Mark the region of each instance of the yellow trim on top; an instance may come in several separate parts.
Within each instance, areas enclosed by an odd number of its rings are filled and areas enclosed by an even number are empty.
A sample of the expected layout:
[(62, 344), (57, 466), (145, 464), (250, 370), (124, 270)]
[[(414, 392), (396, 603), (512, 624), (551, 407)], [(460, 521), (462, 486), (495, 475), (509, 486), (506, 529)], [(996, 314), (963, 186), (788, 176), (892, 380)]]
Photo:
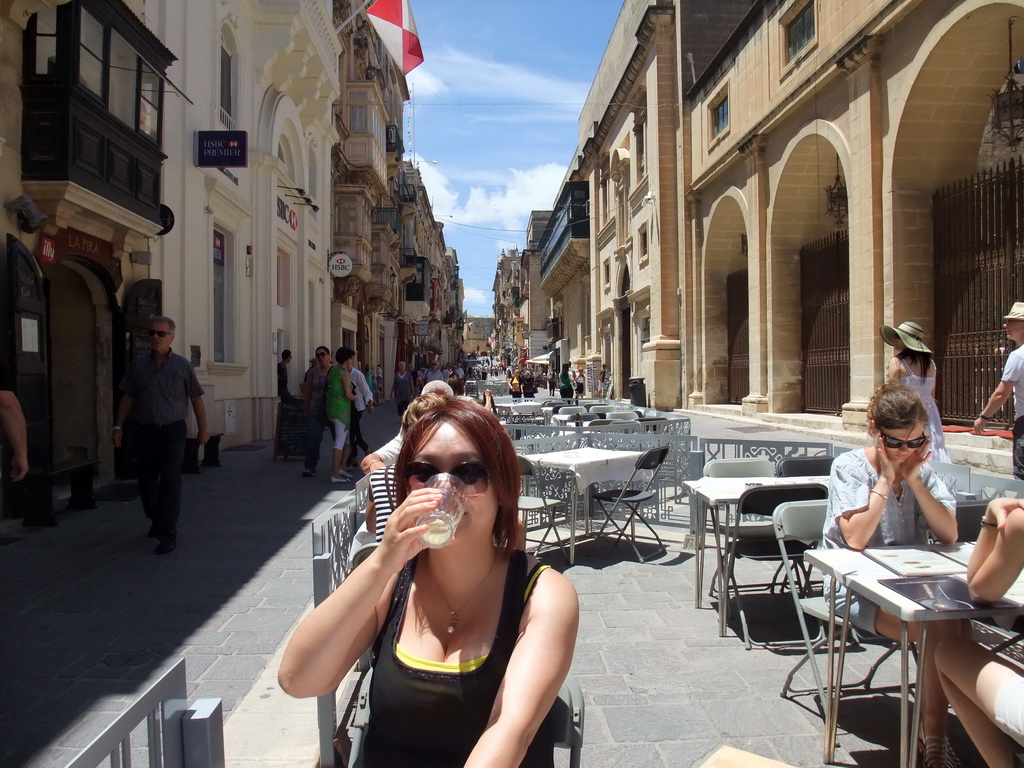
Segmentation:
[(427, 660), (411, 655), (405, 651), (396, 642), (396, 654), (399, 660), (408, 667), (424, 671), (441, 672), (463, 674), (479, 668), (488, 658), (487, 654), (481, 657), (465, 662), (452, 663)]
[(543, 565), (536, 569), (529, 581), (524, 592), (524, 603), (528, 600), (531, 593), (540, 574), (551, 567), (548, 565)]

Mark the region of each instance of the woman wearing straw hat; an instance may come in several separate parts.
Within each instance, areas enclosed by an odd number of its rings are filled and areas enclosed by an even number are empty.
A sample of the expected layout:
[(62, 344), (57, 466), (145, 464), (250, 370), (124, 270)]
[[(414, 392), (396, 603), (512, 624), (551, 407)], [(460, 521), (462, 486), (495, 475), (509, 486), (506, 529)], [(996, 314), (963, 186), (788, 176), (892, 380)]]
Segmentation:
[(880, 335), (885, 342), (894, 347), (895, 354), (889, 362), (887, 369), (887, 381), (902, 384), (918, 392), (927, 410), (929, 419), (927, 429), (930, 439), (931, 460), (950, 463), (950, 457), (945, 447), (940, 414), (934, 396), (936, 367), (930, 349), (922, 342), (923, 330), (918, 323), (907, 321), (894, 328), (886, 325), (880, 327)]

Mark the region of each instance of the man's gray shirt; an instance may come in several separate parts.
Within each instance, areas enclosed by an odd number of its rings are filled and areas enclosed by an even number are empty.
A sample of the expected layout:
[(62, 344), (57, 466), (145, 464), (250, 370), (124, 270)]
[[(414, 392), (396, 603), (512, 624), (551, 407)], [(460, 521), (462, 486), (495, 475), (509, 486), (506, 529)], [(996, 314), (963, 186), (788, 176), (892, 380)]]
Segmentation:
[(191, 400), (204, 394), (189, 360), (171, 351), (162, 366), (158, 367), (152, 352), (139, 355), (134, 359), (119, 386), (123, 393), (132, 398), (132, 415), (140, 425), (153, 426), (163, 426), (186, 419)]

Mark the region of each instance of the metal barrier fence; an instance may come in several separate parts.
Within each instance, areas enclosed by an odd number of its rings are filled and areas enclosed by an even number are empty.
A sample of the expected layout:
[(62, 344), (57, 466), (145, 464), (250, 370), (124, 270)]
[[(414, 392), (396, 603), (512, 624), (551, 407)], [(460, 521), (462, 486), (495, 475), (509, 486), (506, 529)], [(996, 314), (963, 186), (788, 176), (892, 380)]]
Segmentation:
[(187, 707), (186, 668), (184, 659), (179, 659), (68, 764), (65, 768), (96, 768), (104, 763), (115, 768), (133, 765), (132, 733), (145, 722), (146, 728), (148, 765), (166, 768), (225, 768), (222, 699), (199, 699), (191, 707)]

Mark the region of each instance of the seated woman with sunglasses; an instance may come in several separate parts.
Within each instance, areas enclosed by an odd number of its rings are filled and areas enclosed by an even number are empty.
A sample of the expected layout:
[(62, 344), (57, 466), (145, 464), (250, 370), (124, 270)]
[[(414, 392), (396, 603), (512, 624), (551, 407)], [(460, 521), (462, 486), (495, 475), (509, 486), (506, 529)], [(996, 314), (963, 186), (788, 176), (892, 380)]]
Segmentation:
[[(372, 646), (374, 658), (370, 700), (370, 721), (362, 755), (368, 768), (379, 766), (552, 766), (554, 737), (544, 722), (571, 664), (579, 614), (575, 590), (566, 578), (515, 548), (519, 485), (518, 463), (511, 442), (496, 417), (475, 404), (452, 399), (424, 413), (408, 431), (397, 464), (399, 505), (387, 522), (382, 543), (298, 628), (289, 642), (278, 676), (284, 690), (295, 697), (319, 696), (334, 690), (360, 655)], [(415, 524), (418, 518), (437, 509), (442, 493), (424, 485), (430, 477), (446, 470), (466, 485), (465, 511), (452, 542), (441, 549), (426, 549), (420, 539), (429, 526)]]
[[(1024, 680), (1019, 667), (976, 643), (966, 632), (963, 637), (947, 639), (937, 648), (937, 664), (942, 685), (958, 717), (987, 764), (996, 768), (1008, 768), (1014, 764), (1014, 755), (1024, 744)], [(1024, 499), (992, 499), (986, 510), (977, 542), (971, 554), (967, 574), (971, 597), (977, 602), (993, 602), (1004, 596), (1024, 569)]]
[[(928, 413), (918, 393), (902, 384), (886, 383), (875, 392), (866, 409), (870, 434), (875, 436), (875, 445), (841, 454), (833, 464), (830, 480), (828, 508), (823, 531), (822, 547), (862, 550), (868, 547), (927, 543), (929, 532), (938, 543), (951, 544), (958, 538), (954, 498), (929, 465)], [(925, 672), (922, 696), (924, 718), (923, 743), (919, 745), (925, 768), (943, 764), (947, 702), (937, 675), (934, 650), (940, 638), (959, 636), (965, 630), (959, 621), (933, 622), (928, 631), (935, 642), (928, 643), (924, 660)], [(849, 599), (851, 621), (858, 629), (896, 639), (900, 637), (899, 618), (882, 610), (865, 599), (838, 588), (836, 612), (840, 617)], [(911, 624), (911, 639), (916, 642), (917, 626)], [(826, 580), (825, 595), (831, 595), (830, 583)]]

